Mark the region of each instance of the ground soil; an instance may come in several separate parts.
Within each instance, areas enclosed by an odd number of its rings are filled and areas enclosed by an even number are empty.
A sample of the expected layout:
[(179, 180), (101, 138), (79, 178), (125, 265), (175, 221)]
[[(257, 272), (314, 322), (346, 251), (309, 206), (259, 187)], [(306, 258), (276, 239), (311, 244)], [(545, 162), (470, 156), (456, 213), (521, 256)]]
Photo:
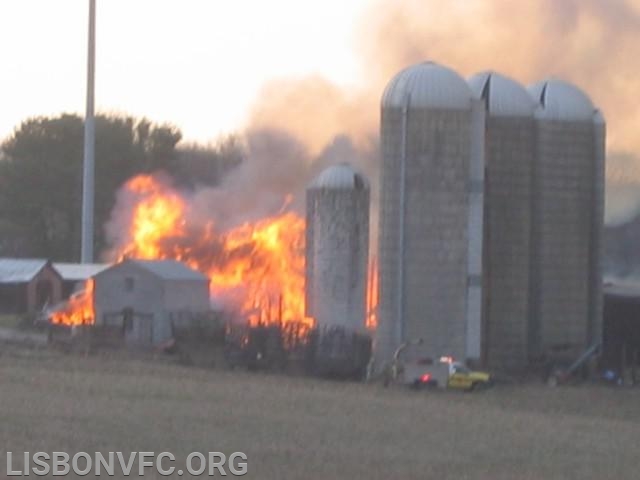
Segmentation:
[[(6, 473), (6, 452), (53, 452), (168, 451), (176, 455), (178, 468), (192, 451), (245, 452), (250, 469), (245, 478), (268, 479), (603, 479), (640, 479), (640, 389), (609, 387), (595, 384), (550, 388), (541, 383), (501, 386), (477, 393), (417, 392), (396, 388), (306, 378), (179, 366), (160, 358), (137, 357), (121, 354), (67, 354), (47, 348), (0, 346), (0, 479)], [(149, 470), (144, 478), (162, 478)]]

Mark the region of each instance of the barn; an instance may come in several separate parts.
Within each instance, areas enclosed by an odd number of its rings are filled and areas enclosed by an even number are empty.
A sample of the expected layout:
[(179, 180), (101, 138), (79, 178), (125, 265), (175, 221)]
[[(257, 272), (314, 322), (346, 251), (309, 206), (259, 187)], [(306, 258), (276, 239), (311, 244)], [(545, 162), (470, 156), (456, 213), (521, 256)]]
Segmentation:
[(45, 307), (59, 302), (61, 298), (62, 280), (58, 272), (54, 269), (49, 261), (42, 259), (28, 259), (0, 258), (0, 313), (9, 314), (17, 314), (34, 313), (40, 311)]
[(53, 267), (60, 274), (62, 281), (62, 297), (67, 300), (74, 292), (82, 288), (87, 281), (98, 273), (109, 267), (109, 264), (88, 264), (66, 263), (53, 263)]
[(210, 310), (209, 289), (209, 278), (178, 261), (170, 260), (137, 260), (129, 259), (103, 270), (94, 276), (94, 308), (96, 325), (124, 326), (126, 343), (142, 345), (156, 345), (172, 338), (172, 326), (195, 317)]

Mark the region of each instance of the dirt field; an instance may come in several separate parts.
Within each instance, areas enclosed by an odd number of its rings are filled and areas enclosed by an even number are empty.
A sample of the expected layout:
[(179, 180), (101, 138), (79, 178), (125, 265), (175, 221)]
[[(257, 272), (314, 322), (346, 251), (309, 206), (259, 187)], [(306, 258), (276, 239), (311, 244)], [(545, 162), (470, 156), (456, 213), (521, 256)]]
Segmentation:
[[(373, 386), (277, 376), (187, 368), (146, 360), (60, 354), (52, 351), (10, 348), (0, 345), (0, 439), (2, 443), (0, 479), (6, 474), (6, 452), (50, 452), (169, 451), (176, 455), (178, 469), (191, 451), (246, 452), (250, 471), (245, 479), (571, 479), (640, 478), (640, 390), (587, 386), (552, 389), (541, 385), (499, 387), (481, 393), (416, 393)], [(146, 478), (161, 478), (148, 469)]]

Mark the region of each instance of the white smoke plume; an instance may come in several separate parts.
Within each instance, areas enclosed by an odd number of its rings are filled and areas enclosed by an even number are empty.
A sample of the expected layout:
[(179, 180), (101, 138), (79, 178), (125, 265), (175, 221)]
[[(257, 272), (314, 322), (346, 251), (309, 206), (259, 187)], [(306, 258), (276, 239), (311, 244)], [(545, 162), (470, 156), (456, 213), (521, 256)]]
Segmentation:
[(228, 226), (277, 212), (291, 195), (291, 207), (302, 213), (305, 186), (324, 166), (342, 161), (353, 162), (372, 182), (373, 221), (377, 204), (379, 101), (385, 85), (396, 72), (407, 65), (429, 59), (448, 65), (466, 76), (482, 70), (492, 69), (514, 77), (525, 85), (550, 76), (557, 76), (572, 82), (586, 91), (603, 111), (608, 122), (607, 223), (625, 222), (640, 210), (640, 153), (640, 138), (636, 133), (640, 123), (640, 104), (634, 101), (640, 88), (635, 59), (640, 57), (640, 0), (464, 0), (377, 0), (363, 17), (355, 32), (357, 56), (363, 81), (358, 87), (344, 88), (318, 76), (276, 80), (265, 85), (253, 106), (243, 139), (245, 146), (245, 161), (216, 188), (200, 188), (191, 195), (193, 211), (204, 218), (216, 220), (220, 225)]
[[(359, 88), (345, 89), (316, 76), (275, 81), (265, 87), (253, 109), (250, 126), (267, 127), (285, 131), (307, 147), (312, 159), (338, 136), (349, 138), (356, 152), (366, 152), (353, 160), (375, 182), (377, 176), (376, 145), (379, 122), (379, 100), (385, 85), (394, 74), (408, 65), (429, 59), (448, 65), (465, 76), (490, 68), (513, 77), (526, 85), (550, 76), (556, 76), (572, 82), (587, 92), (605, 115), (608, 125), (607, 222), (631, 218), (640, 207), (640, 193), (634, 195), (626, 186), (640, 184), (640, 138), (636, 133), (640, 125), (640, 103), (631, 101), (640, 89), (640, 80), (634, 59), (640, 57), (640, 0), (469, 0), (444, 2), (440, 0), (377, 0), (361, 20), (355, 36), (363, 83)], [(625, 201), (621, 201), (617, 193), (621, 178), (624, 178)], [(628, 159), (622, 166), (616, 159), (622, 157)]]

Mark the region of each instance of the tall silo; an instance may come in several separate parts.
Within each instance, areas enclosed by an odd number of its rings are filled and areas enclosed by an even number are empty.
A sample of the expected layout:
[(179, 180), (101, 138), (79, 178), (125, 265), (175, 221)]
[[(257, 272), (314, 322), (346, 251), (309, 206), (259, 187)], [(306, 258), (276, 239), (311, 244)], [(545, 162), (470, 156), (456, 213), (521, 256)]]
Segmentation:
[(605, 188), (606, 136), (606, 121), (601, 111), (596, 109), (593, 120), (594, 124), (594, 187), (592, 229), (591, 237), (590, 276), (590, 306), (589, 321), (590, 343), (600, 343), (603, 339), (603, 270), (604, 242), (603, 238), (604, 232)]
[(601, 339), (602, 290), (601, 285), (601, 238), (603, 226), (604, 158), (605, 131), (603, 119), (586, 94), (573, 85), (556, 79), (550, 79), (528, 87), (531, 95), (539, 104), (536, 114), (536, 155), (534, 173), (532, 296), (532, 319), (534, 347), (537, 353), (543, 354), (551, 349), (562, 349), (575, 353)]
[(306, 193), (307, 216), (306, 231), (306, 315), (315, 318), (318, 326), (341, 325), (357, 331), (364, 329), (366, 314), (366, 295), (369, 243), (370, 186), (364, 176), (347, 164), (340, 164), (326, 168), (308, 187)]
[(485, 191), (484, 258), (483, 264), (484, 282), (483, 358), (491, 368), (506, 369), (520, 369), (526, 366), (528, 358), (529, 316), (530, 237), (531, 233), (532, 175), (534, 153), (534, 113), (536, 105), (524, 87), (508, 77), (492, 72), (482, 72), (470, 78), (468, 83), (475, 95), (483, 100), (486, 109), (485, 164)]
[(461, 359), (475, 359), (480, 357), (482, 285), (482, 243), (484, 108), (480, 100), (475, 100), (465, 80), (449, 68), (430, 62), (410, 66), (397, 74), (386, 87), (381, 101), (381, 146), (382, 152), (379, 242), (379, 271), (380, 293), (379, 317), (375, 348), (378, 368), (389, 361), (394, 351), (402, 342), (422, 338), (424, 352), (430, 356), (451, 355)]

